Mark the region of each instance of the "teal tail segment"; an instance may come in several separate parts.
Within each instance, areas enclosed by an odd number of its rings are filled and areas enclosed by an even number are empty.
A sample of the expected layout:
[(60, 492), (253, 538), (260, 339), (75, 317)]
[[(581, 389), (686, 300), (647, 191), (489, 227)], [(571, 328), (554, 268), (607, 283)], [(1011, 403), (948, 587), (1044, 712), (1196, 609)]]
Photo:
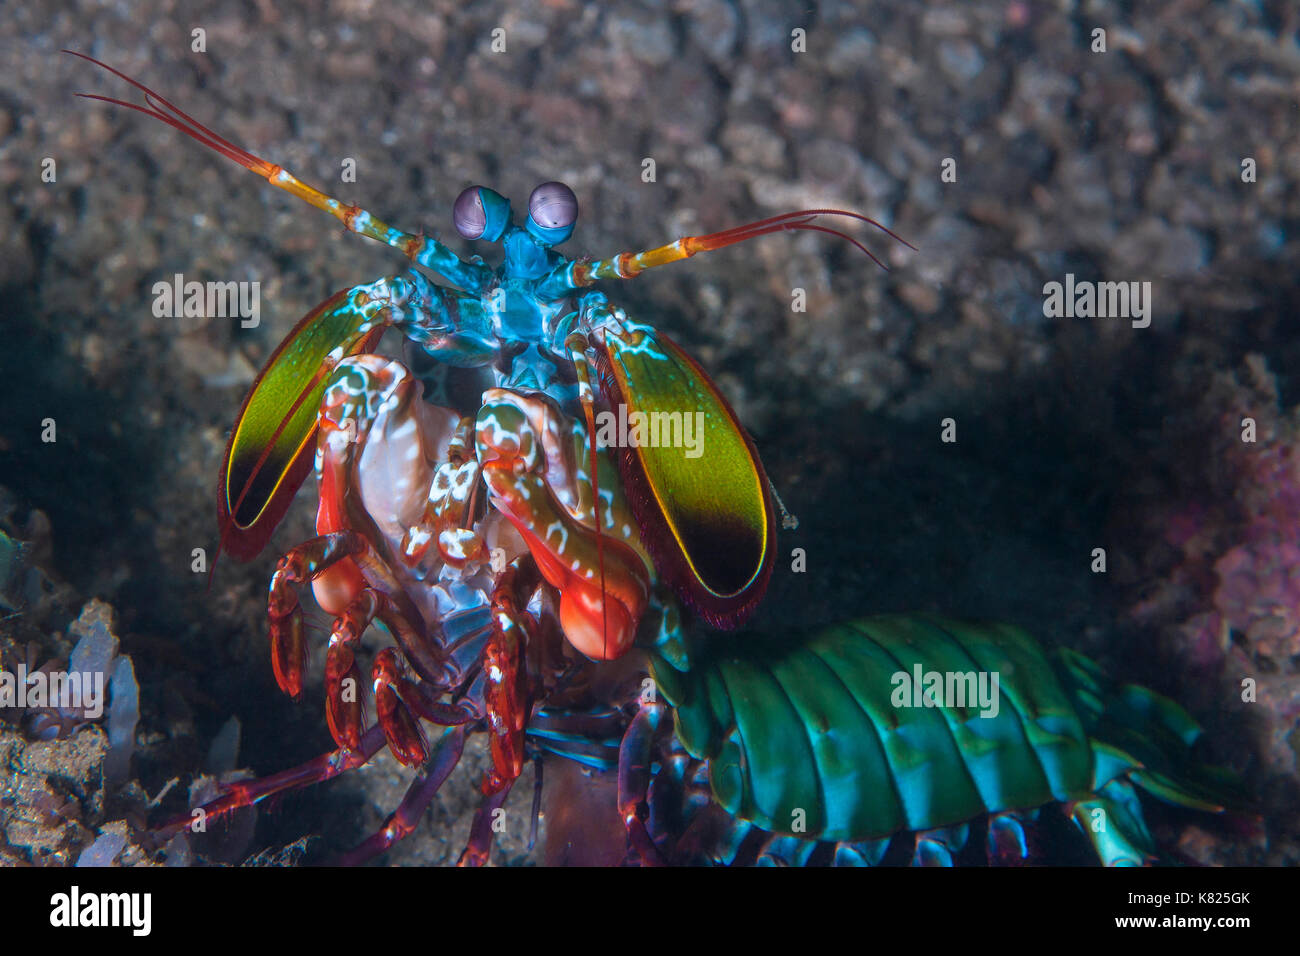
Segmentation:
[[(991, 854), (999, 857), (1012, 842), (1026, 855), (1019, 819), (1050, 803), (1062, 804), (1107, 865), (1144, 865), (1160, 858), (1143, 817), (1138, 788), (1168, 803), (1212, 813), (1245, 809), (1248, 802), (1234, 774), (1205, 764), (1192, 750), (1202, 731), (1178, 704), (1150, 690), (1109, 679), (1094, 662), (1071, 650), (1048, 652), (1020, 628), (925, 614), (893, 614), (848, 621), (793, 638), (744, 634), (712, 639), (676, 655), (661, 645), (649, 660), (656, 686), (673, 710), (675, 739), (690, 757), (705, 764), (712, 801), (734, 819), (773, 835), (856, 846), (915, 832), (920, 862), (941, 846), (947, 859), (965, 843), (968, 822), (989, 815)], [(917, 690), (936, 676), (946, 681), (931, 700), (917, 700)], [(985, 674), (992, 691), (972, 698), (960, 688), (976, 688)]]
[(1179, 704), (1145, 687), (1113, 681), (1096, 663), (1076, 652), (1062, 648), (1053, 655), (1061, 683), (1074, 701), (1095, 755), (1094, 798), (1076, 802), (1070, 809), (1077, 826), (1089, 837), (1106, 865), (1140, 865), (1159, 858), (1144, 820), (1134, 787), (1138, 787), (1166, 803), (1213, 813), (1247, 811), (1251, 802), (1238, 776), (1230, 770), (1205, 764), (1192, 751), (1203, 730)]

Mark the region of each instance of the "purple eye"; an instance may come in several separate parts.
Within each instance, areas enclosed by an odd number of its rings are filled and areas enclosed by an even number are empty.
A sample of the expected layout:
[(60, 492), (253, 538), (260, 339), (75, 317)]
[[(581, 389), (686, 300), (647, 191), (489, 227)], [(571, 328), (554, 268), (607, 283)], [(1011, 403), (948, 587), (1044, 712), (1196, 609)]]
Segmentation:
[(465, 239), (474, 240), (478, 239), (483, 235), (487, 222), (487, 216), (480, 194), (480, 186), (471, 186), (462, 191), (455, 201), (453, 208), (453, 220), (456, 231)]
[(570, 229), (576, 222), (579, 210), (577, 198), (571, 188), (561, 182), (547, 182), (536, 187), (530, 195), (528, 207), (530, 217), (535, 224), (546, 230), (561, 230)]
[(510, 224), (511, 212), (509, 201), (495, 191), (483, 186), (471, 186), (460, 193), (453, 206), (453, 220), (456, 230), (463, 238), (471, 240), (482, 239), (489, 242), (498, 242)]

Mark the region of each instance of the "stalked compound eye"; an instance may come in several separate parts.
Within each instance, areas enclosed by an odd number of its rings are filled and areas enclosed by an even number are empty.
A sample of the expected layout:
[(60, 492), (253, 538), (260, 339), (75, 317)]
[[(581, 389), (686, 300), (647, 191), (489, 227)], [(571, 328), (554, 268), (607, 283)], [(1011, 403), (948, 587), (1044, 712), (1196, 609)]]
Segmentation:
[(464, 239), (475, 240), (482, 236), (486, 223), (486, 215), (479, 193), (479, 187), (471, 186), (462, 191), (457, 198), (453, 207), (453, 219), (456, 230)]
[(510, 202), (493, 190), (480, 186), (471, 186), (461, 192), (453, 205), (453, 220), (456, 230), (463, 238), (471, 240), (483, 239), (490, 242), (499, 241), (510, 221)]
[(549, 245), (558, 244), (568, 239), (572, 233), (578, 216), (579, 208), (576, 196), (570, 187), (560, 182), (547, 182), (536, 187), (530, 195), (527, 228), (532, 235)]

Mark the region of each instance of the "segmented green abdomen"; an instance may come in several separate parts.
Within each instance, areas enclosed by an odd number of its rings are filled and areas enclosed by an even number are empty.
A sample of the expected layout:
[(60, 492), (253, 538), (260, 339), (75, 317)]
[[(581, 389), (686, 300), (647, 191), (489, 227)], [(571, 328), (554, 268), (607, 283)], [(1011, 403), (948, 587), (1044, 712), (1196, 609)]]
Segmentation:
[[(830, 840), (862, 840), (959, 823), (982, 814), (1083, 798), (1093, 790), (1093, 754), (1076, 710), (1037, 643), (1023, 631), (1009, 626), (916, 615), (886, 615), (841, 624), (790, 642), (747, 636), (715, 643), (683, 674), (658, 657), (653, 660), (654, 679), (675, 710), (675, 730), (684, 747), (697, 759), (709, 759), (713, 795), (728, 812), (768, 830)], [(939, 706), (925, 706), (926, 674), (943, 680)], [(912, 688), (918, 664), (924, 681), (919, 689)]]

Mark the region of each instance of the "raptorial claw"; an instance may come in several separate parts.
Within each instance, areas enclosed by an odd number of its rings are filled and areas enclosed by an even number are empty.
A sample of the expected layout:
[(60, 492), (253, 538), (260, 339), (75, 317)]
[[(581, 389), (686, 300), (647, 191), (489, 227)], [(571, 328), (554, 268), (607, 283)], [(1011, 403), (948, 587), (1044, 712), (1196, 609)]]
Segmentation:
[(301, 697), (306, 658), (306, 636), (301, 607), (295, 606), (289, 614), (283, 617), (271, 617), (270, 622), (270, 641), (273, 673), (282, 691), (296, 700)]
[(608, 460), (600, 460), (609, 473), (601, 480), (602, 498), (599, 517), (605, 527), (599, 536), (591, 479), (585, 473), (588, 438), (581, 423), (562, 415), (553, 402), (538, 393), (526, 395), (503, 389), (486, 390), (478, 420), (478, 447), (484, 477), (495, 505), (522, 535), (542, 575), (560, 594), (560, 623), (569, 642), (586, 656), (599, 660), (616, 659), (630, 648), (647, 603), (651, 565)]
[(271, 582), (268, 599), (268, 611), (272, 667), (278, 686), (295, 700), (301, 697), (306, 658), (306, 637), (302, 611), (294, 585), (301, 570), (287, 556), (279, 564)]

